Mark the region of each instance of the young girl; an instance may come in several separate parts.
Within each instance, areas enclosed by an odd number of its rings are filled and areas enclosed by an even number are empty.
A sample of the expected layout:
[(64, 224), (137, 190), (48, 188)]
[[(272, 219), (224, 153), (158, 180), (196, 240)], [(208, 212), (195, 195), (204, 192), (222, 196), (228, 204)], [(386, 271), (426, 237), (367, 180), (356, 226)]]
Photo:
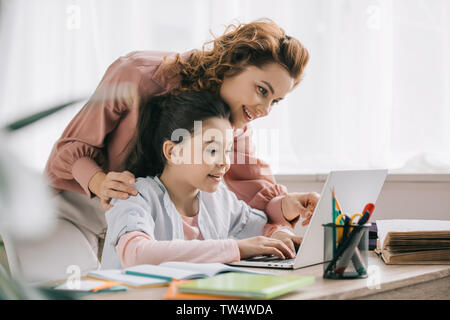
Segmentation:
[[(139, 264), (159, 264), (165, 261), (215, 262), (225, 263), (260, 254), (275, 254), (281, 258), (294, 257), (295, 253), (283, 241), (266, 237), (284, 231), (273, 225), (268, 224), (264, 212), (254, 209), (236, 197), (221, 181), (230, 167), (230, 155), (233, 151), (233, 141), (229, 107), (217, 96), (206, 92), (185, 92), (175, 96), (162, 96), (151, 99), (140, 108), (136, 142), (127, 161), (127, 168), (139, 177), (134, 185), (139, 194), (126, 200), (113, 199), (113, 208), (105, 213), (108, 227), (102, 258), (102, 268), (124, 268)], [(200, 159), (195, 159), (195, 153), (202, 155)], [(193, 129), (200, 123), (201, 129)]]

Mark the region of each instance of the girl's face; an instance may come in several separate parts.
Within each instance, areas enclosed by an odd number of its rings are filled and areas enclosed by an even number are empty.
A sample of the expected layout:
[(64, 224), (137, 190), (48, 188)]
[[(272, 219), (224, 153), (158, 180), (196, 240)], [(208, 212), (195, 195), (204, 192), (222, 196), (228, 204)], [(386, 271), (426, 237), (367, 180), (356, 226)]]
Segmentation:
[(220, 89), (220, 94), (223, 100), (230, 106), (231, 110), (234, 128), (243, 128), (251, 121), (269, 114), (273, 106), (285, 97), (285, 95), (293, 89), (294, 84), (294, 80), (285, 68), (276, 63), (272, 63), (260, 68), (253, 66), (249, 66), (242, 72), (237, 75), (229, 77), (225, 77)]
[(171, 167), (176, 176), (191, 187), (208, 192), (212, 192), (216, 191), (225, 174), (230, 169), (230, 157), (233, 151), (233, 129), (229, 120), (220, 118), (213, 118), (203, 121), (198, 121), (196, 129), (194, 127), (194, 134), (190, 135), (181, 143), (172, 148)]

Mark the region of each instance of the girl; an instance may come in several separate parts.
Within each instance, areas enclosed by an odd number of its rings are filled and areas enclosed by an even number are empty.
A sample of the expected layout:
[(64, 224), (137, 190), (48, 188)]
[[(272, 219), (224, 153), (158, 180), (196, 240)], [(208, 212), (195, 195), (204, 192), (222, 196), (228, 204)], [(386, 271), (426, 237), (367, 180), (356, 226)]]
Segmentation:
[(272, 222), (293, 227), (301, 215), (307, 224), (318, 199), (317, 193), (288, 193), (285, 187), (276, 183), (267, 164), (255, 158), (255, 152), (250, 147), (252, 132), (248, 125), (251, 121), (269, 114), (273, 107), (298, 85), (309, 58), (308, 52), (299, 41), (286, 35), (283, 30), (270, 20), (263, 20), (237, 26), (230, 26), (222, 36), (212, 41), (212, 47), (189, 51), (181, 55), (177, 54), (148, 51), (133, 52), (117, 60), (109, 67), (94, 94), (68, 126), (54, 146), (46, 167), (46, 172), (51, 186), (59, 193), (57, 197), (59, 216), (75, 224), (85, 235), (96, 253), (100, 253), (106, 226), (104, 211), (112, 207), (111, 199), (126, 199), (137, 194), (137, 190), (131, 186), (135, 181), (135, 172), (125, 170), (125, 160), (130, 152), (136, 127), (141, 100), (151, 97), (177, 91), (206, 90), (218, 95), (231, 107), (232, 126), (241, 131), (235, 131), (233, 157), (246, 160), (244, 164), (233, 162), (224, 179), (230, 189), (242, 200), (252, 207), (266, 212)]
[[(264, 213), (239, 200), (221, 181), (230, 167), (230, 155), (233, 151), (232, 127), (229, 120), (230, 114), (229, 108), (217, 96), (206, 92), (185, 92), (175, 96), (163, 96), (152, 99), (140, 108), (136, 142), (127, 161), (127, 168), (139, 177), (134, 185), (139, 194), (126, 200), (113, 200), (113, 207), (105, 213), (108, 227), (102, 259), (102, 268), (124, 268), (139, 264), (159, 264), (165, 261), (218, 262), (225, 263), (260, 254), (275, 254), (282, 258), (295, 256), (295, 252), (289, 248), (283, 241), (260, 236), (262, 234), (269, 236), (275, 231), (284, 233), (275, 226), (266, 224), (267, 219)], [(194, 131), (194, 121), (200, 121), (202, 129)], [(200, 161), (194, 161), (195, 153), (202, 155)], [(239, 240), (228, 239), (230, 235)]]

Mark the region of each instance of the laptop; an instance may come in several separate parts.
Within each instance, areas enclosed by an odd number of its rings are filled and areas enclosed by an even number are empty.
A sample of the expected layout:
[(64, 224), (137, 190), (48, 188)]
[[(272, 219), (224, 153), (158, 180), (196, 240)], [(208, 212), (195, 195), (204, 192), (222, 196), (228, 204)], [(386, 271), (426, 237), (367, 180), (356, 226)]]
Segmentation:
[[(231, 263), (229, 264), (235, 266), (296, 269), (318, 264), (324, 263), (324, 231), (323, 224), (331, 223), (332, 218), (331, 191), (333, 188), (338, 199), (343, 212), (350, 214), (361, 212), (367, 203), (375, 203), (378, 197), (387, 175), (387, 170), (371, 170), (333, 171), (329, 174), (322, 190), (321, 195), (309, 224), (303, 236), (303, 240), (297, 251), (295, 259), (281, 259), (277, 256), (258, 256)], [(299, 222), (293, 231), (296, 235), (301, 236), (301, 222)]]

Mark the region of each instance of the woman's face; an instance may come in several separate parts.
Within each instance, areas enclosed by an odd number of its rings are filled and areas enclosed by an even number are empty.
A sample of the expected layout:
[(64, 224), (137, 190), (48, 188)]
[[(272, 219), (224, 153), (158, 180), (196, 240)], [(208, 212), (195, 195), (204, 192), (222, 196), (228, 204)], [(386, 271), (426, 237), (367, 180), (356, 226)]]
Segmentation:
[(294, 80), (285, 68), (275, 63), (271, 63), (261, 68), (253, 66), (246, 67), (244, 71), (235, 76), (225, 77), (220, 89), (220, 94), (223, 100), (230, 106), (231, 110), (234, 128), (244, 128), (249, 122), (261, 117), (268, 115), (274, 105), (284, 98), (286, 94), (292, 90), (294, 85)]

